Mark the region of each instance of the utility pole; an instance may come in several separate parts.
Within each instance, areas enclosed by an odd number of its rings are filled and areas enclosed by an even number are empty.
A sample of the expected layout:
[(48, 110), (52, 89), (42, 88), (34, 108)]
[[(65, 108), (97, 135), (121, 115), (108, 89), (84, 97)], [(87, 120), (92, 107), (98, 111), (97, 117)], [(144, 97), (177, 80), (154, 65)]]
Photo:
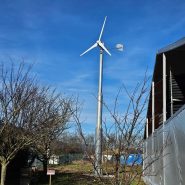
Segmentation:
[(101, 175), (102, 173), (101, 167), (102, 161), (102, 106), (103, 100), (102, 89), (103, 71), (103, 49), (100, 49), (100, 58), (99, 75), (99, 81), (98, 96), (98, 100), (97, 117), (96, 133), (95, 142), (95, 174), (97, 175)]
[[(100, 51), (100, 57), (99, 76), (99, 81), (97, 103), (98, 103), (97, 114), (96, 132), (95, 137), (95, 175), (100, 176), (98, 175), (102, 175), (101, 165), (102, 163), (102, 107), (103, 99), (102, 90), (103, 72), (103, 51), (104, 51), (109, 55), (111, 56), (111, 54), (104, 45), (104, 44), (101, 40), (103, 32), (107, 17), (105, 17), (103, 25), (98, 39), (92, 46), (80, 55), (81, 56), (82, 56), (91, 50), (97, 47), (99, 47)], [(123, 51), (123, 45), (121, 44), (117, 44), (116, 47), (117, 50), (122, 51)]]

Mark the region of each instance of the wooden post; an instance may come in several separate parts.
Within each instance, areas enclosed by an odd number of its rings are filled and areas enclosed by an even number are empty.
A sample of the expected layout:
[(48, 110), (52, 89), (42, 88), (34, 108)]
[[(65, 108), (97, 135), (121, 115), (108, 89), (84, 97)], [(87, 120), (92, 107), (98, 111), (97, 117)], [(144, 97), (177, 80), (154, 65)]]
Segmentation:
[(171, 117), (173, 114), (173, 87), (172, 76), (172, 72), (170, 67), (170, 92), (171, 106)]
[(155, 89), (154, 82), (152, 82), (152, 134), (155, 130)]
[(51, 173), (49, 176), (49, 185), (51, 185)]
[(48, 169), (47, 171), (47, 175), (49, 175), (49, 185), (51, 185), (51, 176), (54, 175), (55, 175), (55, 170)]
[(148, 117), (146, 120), (146, 137), (147, 139), (149, 135), (148, 128)]
[(165, 130), (165, 126), (164, 122), (166, 121), (166, 57), (164, 53), (163, 54), (163, 185), (166, 185), (166, 152), (164, 147), (166, 142)]
[(166, 120), (166, 57), (164, 53), (163, 54), (163, 125)]

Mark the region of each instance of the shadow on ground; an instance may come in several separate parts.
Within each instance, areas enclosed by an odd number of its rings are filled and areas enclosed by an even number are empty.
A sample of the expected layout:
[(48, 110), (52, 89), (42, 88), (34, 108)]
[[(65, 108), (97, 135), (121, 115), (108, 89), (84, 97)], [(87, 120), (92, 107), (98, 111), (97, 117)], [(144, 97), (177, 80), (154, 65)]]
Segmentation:
[[(99, 179), (92, 176), (86, 175), (79, 173), (59, 173), (54, 176), (52, 176), (52, 185), (98, 185), (102, 184), (99, 180)], [(49, 177), (44, 176), (40, 175), (38, 178), (36, 183), (33, 183), (33, 185), (48, 185), (49, 181)]]

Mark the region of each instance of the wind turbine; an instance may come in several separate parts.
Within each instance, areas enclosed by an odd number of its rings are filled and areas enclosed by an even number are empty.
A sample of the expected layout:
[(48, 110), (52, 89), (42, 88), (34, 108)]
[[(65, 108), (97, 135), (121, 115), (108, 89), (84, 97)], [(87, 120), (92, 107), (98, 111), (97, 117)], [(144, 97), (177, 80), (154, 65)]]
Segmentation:
[(102, 104), (103, 100), (102, 89), (103, 68), (103, 51), (104, 51), (109, 55), (111, 56), (110, 52), (108, 51), (104, 45), (104, 44), (101, 40), (104, 29), (104, 28), (106, 21), (107, 17), (105, 17), (103, 24), (98, 40), (88, 49), (79, 56), (82, 56), (88, 52), (96, 47), (99, 47), (100, 51), (100, 59), (99, 76), (99, 81), (98, 96), (98, 100), (97, 117), (96, 133), (95, 140), (95, 174), (97, 175), (101, 175), (102, 173), (101, 167), (102, 159)]

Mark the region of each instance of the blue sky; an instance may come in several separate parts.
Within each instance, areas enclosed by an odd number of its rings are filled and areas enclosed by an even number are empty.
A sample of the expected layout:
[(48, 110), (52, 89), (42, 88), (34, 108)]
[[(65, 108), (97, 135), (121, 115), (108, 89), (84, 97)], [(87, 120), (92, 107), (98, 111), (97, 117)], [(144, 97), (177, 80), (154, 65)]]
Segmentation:
[[(11, 58), (18, 62), (23, 59), (28, 63), (34, 63), (33, 72), (37, 75), (42, 84), (49, 84), (57, 88), (60, 92), (71, 95), (79, 95), (80, 100), (84, 102), (82, 117), (84, 121), (84, 129), (88, 132), (94, 132), (96, 123), (96, 111), (97, 105), (95, 96), (97, 96), (99, 63), (99, 50), (96, 48), (82, 57), (78, 56), (95, 42), (98, 38), (104, 18), (107, 15), (107, 20), (102, 40), (111, 53), (111, 57), (107, 55), (104, 56), (104, 80), (103, 84), (104, 100), (110, 107), (118, 90), (123, 83), (130, 89), (142, 78), (147, 67), (148, 67), (148, 75), (152, 75), (155, 57), (157, 50), (185, 36), (185, 0), (179, 0), (108, 0), (43, 0), (0, 0), (0, 61), (7, 61)], [(123, 43), (125, 48), (123, 52), (119, 52), (114, 49), (115, 43)], [(124, 103), (126, 97), (122, 97)]]

